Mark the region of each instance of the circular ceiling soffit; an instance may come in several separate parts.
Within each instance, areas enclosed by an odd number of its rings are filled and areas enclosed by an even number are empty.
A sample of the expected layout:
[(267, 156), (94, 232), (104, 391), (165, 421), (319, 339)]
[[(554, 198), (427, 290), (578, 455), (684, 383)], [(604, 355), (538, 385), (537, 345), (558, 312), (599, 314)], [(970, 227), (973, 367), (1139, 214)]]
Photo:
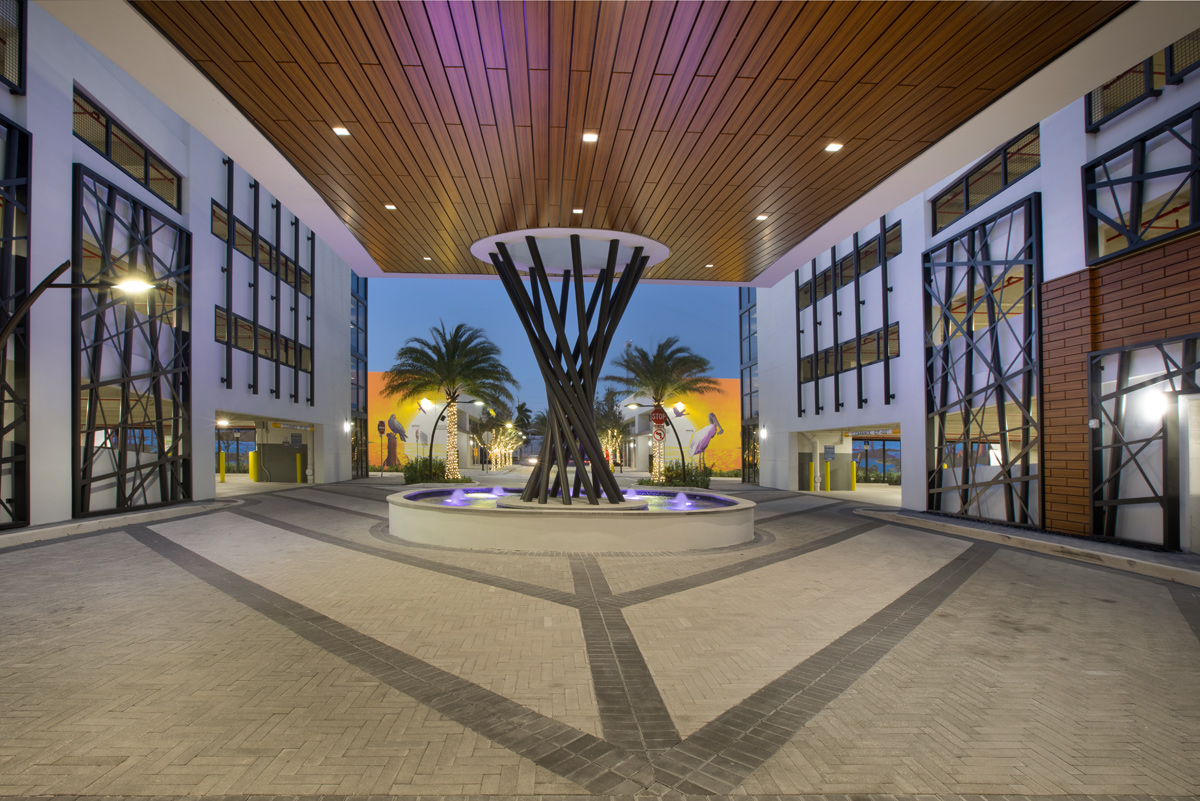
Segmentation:
[(497, 243), (503, 243), (518, 270), (526, 271), (533, 265), (526, 237), (531, 235), (537, 239), (537, 246), (544, 265), (549, 269), (558, 271), (572, 264), (570, 236), (577, 234), (580, 238), (581, 255), (584, 273), (599, 273), (607, 264), (609, 244), (614, 238), (620, 241), (617, 259), (618, 269), (623, 269), (631, 259), (635, 248), (643, 247), (642, 255), (648, 258), (647, 266), (653, 266), (665, 260), (670, 252), (666, 246), (652, 239), (630, 233), (603, 229), (579, 228), (551, 228), (547, 227), (518, 230), (486, 237), (473, 243), (470, 248), (471, 254), (488, 265), (492, 264), (490, 254), (498, 252)]

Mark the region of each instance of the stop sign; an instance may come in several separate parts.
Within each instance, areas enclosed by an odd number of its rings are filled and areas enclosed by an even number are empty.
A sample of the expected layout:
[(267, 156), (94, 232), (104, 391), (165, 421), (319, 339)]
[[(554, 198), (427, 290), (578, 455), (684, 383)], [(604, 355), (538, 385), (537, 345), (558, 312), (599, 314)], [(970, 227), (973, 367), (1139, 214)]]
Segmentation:
[(650, 419), (653, 424), (657, 426), (663, 426), (667, 421), (667, 416), (663, 408), (659, 407), (655, 407), (650, 414)]

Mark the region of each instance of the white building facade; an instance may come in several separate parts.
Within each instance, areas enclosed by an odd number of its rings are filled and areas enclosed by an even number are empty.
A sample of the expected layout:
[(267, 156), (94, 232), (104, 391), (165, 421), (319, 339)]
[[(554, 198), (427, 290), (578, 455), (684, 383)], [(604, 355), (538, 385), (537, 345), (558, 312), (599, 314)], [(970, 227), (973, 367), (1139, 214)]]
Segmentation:
[[(773, 285), (741, 290), (744, 458), (762, 485), (794, 490), (851, 489), (851, 476), (898, 479), (904, 508), (1183, 550), (1200, 549), (1196, 447), (1189, 448), (1189, 420), (1197, 421), (1196, 344), (1200, 336), (1200, 275), (1187, 260), (1198, 218), (1191, 202), (1198, 184), (1192, 126), (1200, 117), (1200, 34), (1192, 33), (1114, 76), (1068, 106), (1002, 136), (981, 132), (975, 160), (931, 183), (874, 218), (860, 215), (833, 240), (830, 225), (793, 251), (786, 276), (776, 270)], [(923, 176), (936, 158), (941, 144), (927, 150)]]
[[(5, 347), (2, 527), (12, 528), (214, 497), (217, 419), (231, 418), (263, 424), (262, 445), (273, 443), (301, 454), (307, 481), (330, 482), (352, 478), (351, 418), (365, 418), (365, 392), (352, 394), (352, 363), (361, 365), (365, 390), (365, 336), (352, 342), (346, 320), (351, 309), (352, 269), (379, 274), (331, 211), (298, 175), (288, 175), (281, 158), (260, 161), (226, 152), (37, 3), (18, 3), (19, 18), (5, 20), (9, 91), (0, 95), (0, 118), (5, 144), (3, 291), (10, 311), (60, 264), (73, 263), (58, 282), (74, 288), (45, 290)], [(111, 285), (133, 275), (155, 283), (147, 295), (124, 295)], [(20, 41), (23, 64), (13, 54)]]

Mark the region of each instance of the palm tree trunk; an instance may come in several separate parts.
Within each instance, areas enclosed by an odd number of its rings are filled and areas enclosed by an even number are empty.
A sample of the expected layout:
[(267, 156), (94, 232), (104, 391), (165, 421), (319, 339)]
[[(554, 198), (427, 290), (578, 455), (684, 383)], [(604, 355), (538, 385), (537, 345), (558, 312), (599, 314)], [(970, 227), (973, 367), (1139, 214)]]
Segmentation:
[(457, 402), (451, 399), (448, 404), (446, 419), (447, 424), (446, 467), (446, 479), (457, 479), (461, 477), (458, 468), (457, 427)]

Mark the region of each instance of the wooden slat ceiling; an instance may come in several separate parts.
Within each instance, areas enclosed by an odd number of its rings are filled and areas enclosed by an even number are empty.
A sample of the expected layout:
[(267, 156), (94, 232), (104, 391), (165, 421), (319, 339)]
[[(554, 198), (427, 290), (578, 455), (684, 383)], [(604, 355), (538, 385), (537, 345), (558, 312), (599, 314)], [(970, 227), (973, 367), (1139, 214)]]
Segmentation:
[[(1121, 2), (379, 2), (178, 2), (138, 0), (135, 6), (230, 97), (320, 192), (386, 272), (488, 274), (493, 269), (470, 256), (469, 243), (486, 236), (529, 227), (568, 226), (616, 229), (653, 238), (669, 246), (672, 255), (646, 275), (656, 279), (749, 281), (844, 207), (1125, 7)], [(823, 151), (833, 141), (846, 145), (838, 154)], [(600, 135), (594, 145), (581, 141), (585, 131)], [(336, 137), (333, 126), (346, 126), (352, 136)]]

